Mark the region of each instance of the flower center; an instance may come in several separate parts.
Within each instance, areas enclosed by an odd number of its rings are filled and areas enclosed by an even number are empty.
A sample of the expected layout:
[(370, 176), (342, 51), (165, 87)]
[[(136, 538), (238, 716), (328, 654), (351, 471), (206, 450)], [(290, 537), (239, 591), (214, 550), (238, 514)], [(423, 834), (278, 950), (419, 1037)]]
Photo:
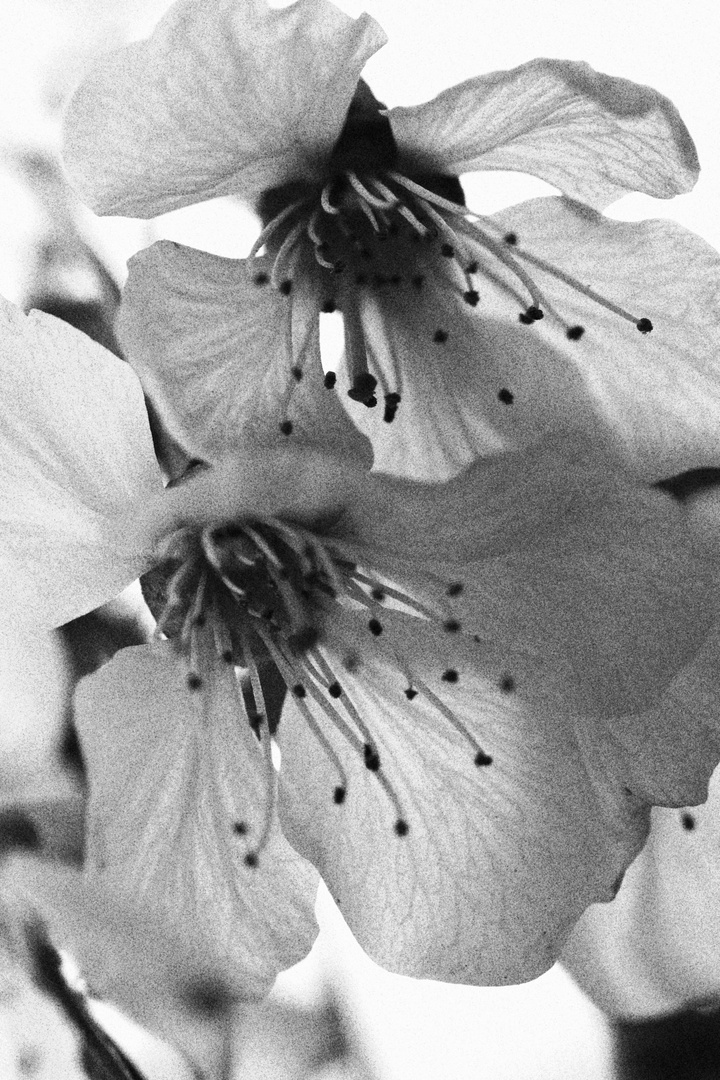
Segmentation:
[[(389, 122), (367, 85), (361, 82), (328, 165), (327, 179), (323, 184), (293, 183), (265, 192), (259, 207), (264, 226), (247, 260), (250, 276), (259, 285), (270, 284), (290, 299), (295, 279), (310, 274), (319, 284), (319, 310), (325, 313), (341, 310), (345, 325), (345, 346), (353, 399), (374, 408), (384, 396), (384, 420), (392, 423), (402, 398), (402, 365), (392, 356), (393, 373), (388, 374), (368, 338), (364, 323), (377, 306), (398, 303), (405, 292), (423, 302), (422, 292), (431, 283), (453, 302), (474, 309), (480, 304), (482, 278), (489, 279), (519, 305), (518, 320), (530, 328), (548, 314), (571, 342), (579, 342), (586, 327), (566, 320), (537, 284), (533, 273), (538, 269), (647, 334), (653, 327), (649, 319), (635, 315), (522, 246), (517, 235), (502, 228), (493, 219), (468, 211), (458, 177), (426, 171), (421, 166), (406, 174), (398, 170), (398, 152)], [(442, 346), (451, 338), (452, 305), (444, 321), (431, 329), (432, 344)], [(254, 273), (253, 258), (264, 246), (272, 260), (272, 274)], [(302, 377), (301, 367), (293, 361), (292, 371), (295, 381)], [(501, 390), (500, 400), (512, 404), (512, 394)], [(332, 374), (325, 381), (329, 389), (336, 384)], [(293, 426), (282, 424), (280, 430), (289, 435)]]
[[(462, 585), (453, 581), (442, 588), (447, 603), (431, 608), (360, 568), (344, 545), (297, 525), (271, 518), (221, 526), (179, 528), (165, 539), (159, 551), (159, 564), (142, 583), (147, 600), (158, 615), (157, 636), (166, 637), (185, 661), (188, 691), (210, 697), (215, 667), (231, 675), (236, 695), (239, 721), (249, 723), (264, 753), (267, 796), (261, 823), (235, 823), (235, 835), (248, 845), (245, 863), (254, 868), (270, 835), (276, 804), (276, 772), (273, 766), (271, 737), (275, 729), (262, 684), (270, 664), (277, 671), (337, 777), (330, 794), (335, 805), (344, 805), (350, 780), (332, 733), (341, 737), (341, 743), (377, 780), (393, 810), (395, 836), (406, 837), (410, 828), (392, 780), (385, 774), (376, 740), (345, 686), (346, 674), (360, 671), (371, 656), (396, 672), (407, 704), (422, 695), (436, 714), (461, 734), (478, 768), (493, 762), (446, 701), (417, 674), (387, 630), (383, 609), (388, 605), (436, 625), (453, 638), (463, 638), (462, 626), (451, 610), (453, 599), (462, 593)], [(447, 667), (440, 677), (449, 694), (459, 681), (465, 649), (456, 667)], [(504, 694), (516, 689), (513, 678), (504, 673), (497, 685)], [(332, 640), (327, 640), (326, 625), (334, 614)]]

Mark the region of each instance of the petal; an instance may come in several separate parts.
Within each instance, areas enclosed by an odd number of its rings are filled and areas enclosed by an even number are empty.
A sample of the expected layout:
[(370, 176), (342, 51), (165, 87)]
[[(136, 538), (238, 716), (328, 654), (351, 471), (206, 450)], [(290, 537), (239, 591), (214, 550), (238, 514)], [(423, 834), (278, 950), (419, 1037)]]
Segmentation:
[[(615, 902), (588, 909), (573, 933), (562, 957), (585, 991), (611, 1016), (634, 1019), (659, 1015), (717, 999), (720, 992), (720, 952), (718, 948), (718, 912), (720, 908), (720, 883), (717, 870), (717, 818), (719, 773), (710, 782), (709, 798), (704, 806), (693, 806), (705, 798), (707, 789), (697, 791), (684, 810), (654, 809), (651, 832), (645, 849), (628, 872)], [(718, 712), (718, 653), (720, 638), (717, 631), (694, 666), (677, 680), (668, 714), (677, 735), (687, 723), (704, 724), (717, 740)], [(667, 723), (667, 750), (682, 764)]]
[[(245, 261), (226, 259), (161, 240), (129, 261), (129, 278), (123, 296), (118, 331), (123, 347), (168, 430), (189, 452), (209, 460), (216, 459), (251, 438), (258, 442), (278, 440), (282, 421), (291, 421), (293, 438), (369, 460), (372, 455), (367, 440), (354, 429), (334, 394), (325, 390), (319, 352), (318, 305), (311, 293), (305, 296), (302, 278), (290, 296), (283, 295), (269, 283), (271, 267), (265, 258), (254, 259), (251, 268)], [(295, 366), (303, 377), (297, 383), (291, 372)]]
[[(353, 538), (361, 560), (400, 582), (408, 594), (424, 598), (467, 634), (528, 652), (549, 671), (564, 672), (564, 703), (587, 713), (612, 716), (643, 709), (655, 702), (677, 671), (696, 656), (716, 616), (711, 563), (697, 553), (686, 513), (672, 498), (633, 482), (610, 462), (596, 459), (581, 441), (567, 439), (529, 451), (480, 461), (447, 485), (419, 485), (373, 477), (364, 491), (356, 491), (339, 527)], [(445, 591), (447, 582), (456, 584), (452, 601)]]
[(0, 551), (5, 581), (3, 603), (43, 628), (59, 625), (93, 608), (120, 592), (138, 573), (143, 562), (112, 529), (113, 518), (138, 500), (163, 490), (154, 456), (141, 387), (128, 366), (65, 322), (37, 312), (27, 316), (3, 300), (0, 307), (0, 363), (3, 391), (0, 407), (0, 516), (4, 536)]
[[(317, 709), (317, 719), (344, 768), (347, 796), (342, 806), (332, 801), (339, 774), (293, 703), (286, 707), (281, 723), (283, 795), (281, 814), (284, 829), (295, 846), (317, 865), (357, 940), (377, 962), (401, 974), (474, 984), (503, 984), (535, 978), (550, 966), (573, 922), (588, 903), (611, 895), (613, 882), (640, 849), (648, 819), (641, 802), (623, 789), (620, 775), (598, 777), (587, 767), (579, 747), (573, 718), (558, 707), (532, 706), (498, 690), (497, 676), (465, 664), (446, 638), (419, 625), (413, 662), (425, 684), (411, 703), (404, 695), (405, 680), (390, 657), (396, 644), (391, 617), (385, 659), (356, 640), (360, 666), (356, 675), (342, 670), (342, 689), (368, 725), (382, 768), (376, 775), (364, 768), (363, 757)], [(469, 740), (434, 706), (428, 691), (437, 696), (494, 761), (478, 769)], [(455, 686), (441, 679), (444, 667), (454, 665), (460, 670)], [(398, 817), (407, 822), (410, 832), (400, 837), (393, 828)], [(392, 787), (398, 806), (386, 796), (380, 776)]]
[(478, 170), (510, 170), (530, 173), (556, 186), (565, 194), (600, 209), (631, 190), (666, 199), (693, 187), (700, 168), (693, 142), (673, 103), (651, 88), (599, 73), (586, 64), (554, 59), (537, 59), (510, 70), (491, 73), (450, 88), (425, 105), (390, 110), (389, 115), (396, 139), (406, 158), (431, 165), (439, 172), (456, 174)]
[(245, 985), (226, 959), (209, 956), (190, 926), (171, 927), (135, 899), (124, 897), (89, 880), (77, 870), (41, 859), (17, 855), (3, 861), (0, 878), (3, 900), (21, 923), (31, 952), (38, 940), (38, 932), (46, 931), (55, 946), (68, 952), (92, 987), (92, 994), (110, 1000), (151, 1030), (181, 1047), (205, 1075), (213, 1075), (225, 1032), (227, 1013), (245, 994)]
[[(598, 417), (610, 441), (640, 476), (653, 481), (720, 460), (720, 383), (716, 359), (720, 343), (717, 311), (720, 288), (718, 255), (701, 240), (669, 221), (623, 222), (608, 219), (566, 199), (542, 198), (515, 206), (490, 219), (500, 233), (515, 233), (518, 240), (507, 252), (529, 273), (544, 296), (545, 319), (525, 327), (518, 322), (518, 312), (529, 302), (523, 285), (485, 251), (476, 283), (481, 300), (473, 309), (463, 302), (451, 270), (429, 264), (424, 289), (379, 294), (376, 317), (365, 319), (366, 334), (390, 381), (397, 366), (402, 372), (402, 400), (394, 423), (385, 426), (361, 407), (344, 402), (357, 424), (372, 438), (377, 468), (422, 478), (452, 476), (477, 455), (536, 441), (549, 432), (583, 427), (598, 438)], [(639, 334), (635, 324), (529, 259), (538, 257), (639, 319), (649, 317), (654, 327), (651, 333)], [(581, 340), (568, 340), (565, 330), (573, 325), (586, 328)], [(437, 327), (447, 332), (447, 341), (439, 345), (433, 338)]]
[(304, 0), (283, 9), (270, 9), (263, 0), (213, 0), (199, 5), (193, 0), (180, 0), (171, 7), (150, 38), (112, 53), (87, 77), (71, 101), (66, 119), (65, 163), (83, 199), (98, 213), (151, 217), (191, 203), (234, 193), (248, 200), (289, 181), (316, 177), (339, 135), (361, 71), (367, 59), (385, 43), (385, 34), (366, 13), (354, 21), (327, 0)]
[(208, 649), (208, 663), (214, 665), (206, 679), (206, 688), (199, 696), (188, 689), (182, 665), (165, 645), (155, 650), (142, 646), (123, 650), (98, 673), (83, 682), (77, 696), (76, 717), (90, 777), (89, 858), (93, 873), (107, 886), (137, 898), (175, 925), (181, 919), (194, 927), (212, 957), (227, 957), (242, 977), (248, 994), (264, 994), (278, 972), (307, 954), (317, 931), (312, 910), (318, 877), (289, 847), (275, 825), (256, 869), (245, 866), (246, 842), (233, 828), (242, 822), (256, 841), (267, 801), (267, 778), (259, 748), (239, 705), (232, 671)]

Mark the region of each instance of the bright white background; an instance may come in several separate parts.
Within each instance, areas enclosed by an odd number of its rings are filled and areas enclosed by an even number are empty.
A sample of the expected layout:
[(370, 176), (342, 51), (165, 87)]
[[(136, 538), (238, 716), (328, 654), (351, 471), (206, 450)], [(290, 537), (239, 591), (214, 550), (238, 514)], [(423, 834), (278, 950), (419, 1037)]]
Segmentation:
[[(386, 29), (390, 42), (369, 64), (365, 74), (377, 96), (389, 105), (421, 102), (449, 85), (485, 71), (513, 66), (539, 55), (588, 60), (595, 68), (654, 86), (676, 102), (697, 143), (703, 172), (696, 190), (667, 204), (632, 195), (610, 210), (623, 217), (672, 216), (720, 247), (720, 148), (718, 115), (720, 99), (720, 8), (710, 0), (384, 0), (341, 0), (340, 6), (354, 16), (367, 9)], [(474, 1080), (600, 1080), (607, 1075), (607, 1037), (590, 1007), (557, 971), (529, 988), (494, 991), (441, 987), (390, 978), (338, 943), (344, 934), (335, 926), (308, 967), (307, 981), (320, 964), (335, 969), (362, 1028), (372, 1031), (376, 1058), (387, 1078)], [(25, 140), (43, 144), (55, 138), (55, 126), (47, 111), (46, 73), (51, 72), (54, 99), (59, 100), (92, 57), (165, 6), (157, 0), (3, 0), (0, 16), (0, 144)], [(118, 272), (132, 250), (160, 234), (227, 255), (242, 255), (251, 243), (253, 226), (248, 217), (225, 206), (183, 211), (169, 216), (152, 229), (118, 221), (90, 225), (95, 241)], [(465, 183), (470, 205), (487, 211), (550, 189), (538, 182), (497, 173)], [(20, 196), (0, 184), (0, 249), (25, 227)], [(304, 980), (297, 971), (285, 980), (286, 993)]]

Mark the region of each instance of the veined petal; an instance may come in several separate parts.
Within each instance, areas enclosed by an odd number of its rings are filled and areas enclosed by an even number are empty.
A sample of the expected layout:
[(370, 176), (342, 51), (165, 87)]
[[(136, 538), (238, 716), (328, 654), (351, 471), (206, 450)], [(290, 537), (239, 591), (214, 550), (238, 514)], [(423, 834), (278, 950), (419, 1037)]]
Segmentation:
[(278, 971), (301, 959), (309, 950), (317, 930), (312, 912), (318, 876), (285, 843), (275, 824), (258, 867), (245, 866), (245, 831), (255, 839), (267, 801), (267, 777), (258, 744), (239, 707), (233, 669), (208, 649), (204, 670), (205, 690), (200, 695), (188, 689), (183, 666), (167, 645), (157, 649), (141, 646), (121, 651), (108, 665), (82, 683), (77, 694), (76, 718), (90, 777), (88, 858), (94, 874), (120, 892), (136, 896), (174, 924), (183, 919), (193, 925), (206, 944), (210, 956), (227, 957), (242, 975), (249, 995), (264, 995)]
[(293, 438), (370, 461), (370, 444), (353, 426), (335, 396), (324, 388), (319, 349), (318, 304), (313, 295), (313, 280), (301, 279), (286, 297), (270, 284), (271, 265), (265, 257), (255, 258), (251, 270), (245, 261), (222, 258), (162, 240), (132, 258), (118, 325), (119, 339), (168, 430), (190, 453), (215, 461), (250, 438), (258, 442), (280, 439), (281, 424), (291, 424)]
[(513, 69), (486, 74), (448, 89), (424, 105), (391, 109), (388, 113), (397, 142), (407, 159), (431, 164), (438, 172), (456, 174), (478, 170), (513, 170), (530, 173), (558, 187), (565, 194), (600, 209), (631, 190), (666, 199), (693, 187), (700, 168), (693, 142), (673, 103), (653, 89), (594, 71), (588, 64), (554, 59), (536, 59)]
[[(654, 330), (645, 334), (561, 281), (552, 278), (552, 305), (567, 319), (587, 328), (575, 351), (567, 347), (565, 356), (572, 357), (600, 413), (638, 474), (653, 481), (694, 467), (716, 464), (720, 459), (720, 256), (708, 243), (667, 219), (627, 223), (608, 219), (566, 199), (536, 199), (495, 215), (495, 221), (517, 233), (518, 247), (544, 258), (635, 316), (650, 318)], [(531, 265), (531, 271), (542, 289), (551, 290), (551, 275)], [(553, 333), (550, 319), (532, 327), (547, 341)]]
[[(720, 266), (717, 253), (696, 236), (668, 221), (616, 222), (566, 199), (542, 197), (492, 216), (499, 236), (512, 236), (506, 252), (530, 275), (541, 296), (545, 317), (527, 326), (517, 320), (530, 297), (507, 265), (483, 257), (476, 277), (477, 305), (468, 307), (452, 268), (428, 268), (421, 291), (408, 287), (377, 294), (362, 323), (376, 361), (392, 384), (399, 370), (402, 401), (392, 425), (384, 425), (369, 411), (340, 395), (356, 424), (372, 438), (376, 468), (419, 478), (437, 479), (454, 475), (478, 455), (530, 444), (549, 433), (578, 428), (606, 439), (645, 480), (656, 480), (720, 460), (720, 378), (718, 374)], [(639, 333), (636, 322), (646, 317), (653, 325), (650, 333)], [(576, 340), (566, 335), (570, 328), (581, 332)]]
[[(483, 672), (462, 667), (456, 686), (442, 681), (443, 664), (458, 662), (446, 639), (436, 633), (433, 650), (426, 638), (415, 656), (425, 687), (410, 703), (404, 695), (404, 682), (393, 664), (363, 650), (358, 675), (342, 672), (343, 689), (369, 725), (383, 774), (392, 786), (408, 835), (397, 835), (394, 828), (398, 812), (377, 779), (330, 724), (323, 730), (346, 770), (347, 797), (336, 806), (331, 795), (338, 778), (331, 761), (318, 745), (293, 702), (285, 708), (279, 731), (283, 757), (281, 819), (290, 841), (318, 866), (354, 935), (377, 962), (402, 974), (476, 984), (503, 984), (533, 979), (550, 966), (570, 928), (588, 902), (612, 896), (612, 884), (640, 848), (648, 822), (642, 802), (623, 790), (619, 775), (597, 787), (582, 758), (571, 718), (558, 709), (541, 710), (504, 693)], [(441, 699), (493, 760), (487, 767), (477, 768), (469, 741), (434, 708), (427, 691)]]
[(4, 603), (41, 627), (57, 626), (95, 607), (120, 592), (142, 569), (142, 554), (128, 549), (123, 536), (113, 532), (112, 520), (134, 502), (163, 491), (155, 460), (141, 387), (129, 367), (81, 333), (58, 319), (34, 311), (28, 316), (3, 300), (0, 307), (0, 365), (3, 387), (0, 405), (0, 514), (3, 536), (0, 552), (4, 574)]
[(327, 0), (304, 0), (283, 9), (270, 9), (264, 0), (177, 0), (149, 38), (110, 54), (85, 80), (70, 103), (66, 124), (65, 163), (83, 199), (98, 213), (151, 217), (203, 199), (234, 193), (252, 202), (262, 191), (293, 180), (316, 178), (338, 137), (365, 61), (387, 40), (379, 25), (366, 13), (354, 21)]

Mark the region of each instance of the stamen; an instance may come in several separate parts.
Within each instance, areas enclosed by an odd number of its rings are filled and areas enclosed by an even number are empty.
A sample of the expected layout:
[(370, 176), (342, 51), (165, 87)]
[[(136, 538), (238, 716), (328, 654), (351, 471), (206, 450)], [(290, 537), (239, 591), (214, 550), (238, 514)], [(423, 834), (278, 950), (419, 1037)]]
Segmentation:
[(334, 184), (334, 181), (329, 181), (323, 188), (321, 194), (321, 205), (326, 214), (337, 216), (341, 214), (340, 208), (334, 205), (330, 201), (330, 191)]
[[(410, 675), (405, 668), (408, 677), (408, 681), (427, 699), (469, 744), (474, 753), (474, 761), (477, 766), (492, 764), (492, 759), (485, 751), (465, 725), (426, 684), (417, 679), (414, 674)], [(402, 660), (398, 657), (398, 663), (400, 667), (404, 667)]]
[(265, 245), (267, 241), (277, 230), (290, 215), (300, 210), (303, 206), (305, 200), (301, 200), (290, 204), (281, 211), (264, 226), (252, 247), (246, 259), (246, 267), (249, 273), (252, 271), (254, 259), (261, 248)]
[(393, 194), (388, 188), (386, 190), (390, 196), (377, 197), (365, 187), (354, 172), (348, 172), (346, 175), (351, 185), (360, 197), (372, 206), (382, 210), (393, 209), (399, 201), (398, 197)]
[(291, 283), (288, 276), (284, 271), (286, 263), (296, 243), (307, 227), (304, 221), (300, 221), (293, 226), (285, 237), (274, 260), (271, 272), (271, 284), (285, 295), (289, 295)]

